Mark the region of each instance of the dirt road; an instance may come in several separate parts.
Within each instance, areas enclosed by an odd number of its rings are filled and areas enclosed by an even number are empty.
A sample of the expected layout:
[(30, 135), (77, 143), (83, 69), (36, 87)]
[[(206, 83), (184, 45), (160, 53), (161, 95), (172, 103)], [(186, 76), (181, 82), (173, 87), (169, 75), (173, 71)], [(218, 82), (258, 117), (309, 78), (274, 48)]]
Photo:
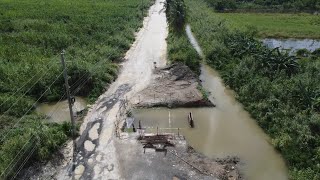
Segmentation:
[[(71, 179), (72, 175), (77, 179), (119, 179), (123, 178), (130, 179), (134, 178), (138, 179), (141, 177), (146, 178), (157, 179), (173, 177), (199, 177), (195, 179), (214, 178), (211, 176), (205, 176), (195, 172), (192, 168), (176, 159), (175, 156), (164, 158), (158, 155), (152, 155), (148, 158), (143, 157), (140, 146), (136, 143), (131, 143), (133, 141), (118, 141), (115, 136), (116, 126), (123, 103), (128, 101), (134, 106), (139, 96), (147, 104), (161, 102), (160, 98), (155, 98), (154, 92), (158, 92), (157, 97), (167, 99), (164, 104), (174, 104), (187, 105), (189, 102), (208, 105), (208, 101), (203, 101), (203, 96), (197, 88), (199, 85), (199, 79), (185, 66), (175, 66), (155, 72), (155, 64), (159, 70), (166, 66), (166, 39), (168, 32), (165, 12), (163, 7), (165, 0), (156, 0), (154, 5), (150, 8), (148, 17), (144, 18), (143, 28), (137, 33), (135, 42), (127, 53), (117, 80), (109, 87), (108, 91), (101, 95), (98, 99), (95, 104), (91, 106), (80, 129), (80, 135), (77, 141), (77, 153), (76, 164), (74, 174), (72, 170), (72, 142), (68, 143), (62, 150), (64, 160), (59, 162), (51, 161), (36, 174), (27, 177), (33, 179)], [(213, 162), (214, 169), (221, 167), (220, 169), (225, 169), (226, 164)], [(197, 161), (202, 162), (204, 158), (195, 157), (189, 161)], [(155, 160), (151, 163), (155, 166), (150, 168), (149, 159)], [(188, 153), (184, 153), (186, 158), (192, 157)], [(159, 89), (159, 85), (163, 85), (162, 90)], [(162, 171), (157, 171), (158, 168), (162, 168)], [(209, 159), (207, 165), (212, 163)], [(144, 162), (139, 161), (144, 158)], [(133, 176), (137, 172), (141, 173)], [(161, 77), (158, 77), (160, 71)]]
[[(152, 72), (154, 68), (154, 61), (159, 68), (165, 66), (166, 62), (166, 39), (168, 32), (166, 18), (163, 10), (163, 0), (156, 0), (155, 4), (149, 9), (149, 16), (145, 18), (143, 27), (137, 35), (136, 41), (127, 53), (125, 57), (126, 61), (122, 65), (121, 72), (117, 80), (109, 87), (108, 91), (101, 95), (95, 104), (89, 111), (80, 130), (81, 134), (77, 142), (78, 152), (78, 156), (76, 162), (75, 179), (105, 179), (102, 177), (108, 177), (108, 179), (118, 179), (121, 177), (119, 171), (119, 165), (115, 151), (114, 140), (115, 123), (116, 121), (121, 99), (129, 99), (137, 92), (143, 89), (147, 85), (150, 80)], [(58, 179), (65, 176), (66, 170), (69, 169), (70, 163), (55, 175)]]

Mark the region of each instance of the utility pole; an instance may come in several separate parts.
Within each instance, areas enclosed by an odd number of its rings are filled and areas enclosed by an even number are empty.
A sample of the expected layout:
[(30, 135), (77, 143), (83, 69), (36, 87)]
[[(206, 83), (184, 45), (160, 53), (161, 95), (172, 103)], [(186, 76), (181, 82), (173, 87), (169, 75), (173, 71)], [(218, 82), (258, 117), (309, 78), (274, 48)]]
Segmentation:
[(61, 53), (61, 61), (63, 69), (64, 73), (63, 71), (65, 82), (65, 88), (68, 100), (68, 102), (70, 114), (72, 129), (72, 133), (71, 131), (73, 142), (73, 154), (72, 175), (72, 179), (74, 179), (74, 173), (76, 162), (76, 155), (77, 157), (76, 150), (76, 132), (75, 121), (72, 106), (72, 99), (70, 95), (70, 89), (68, 81), (68, 77), (67, 70), (64, 57), (65, 53), (64, 49)]

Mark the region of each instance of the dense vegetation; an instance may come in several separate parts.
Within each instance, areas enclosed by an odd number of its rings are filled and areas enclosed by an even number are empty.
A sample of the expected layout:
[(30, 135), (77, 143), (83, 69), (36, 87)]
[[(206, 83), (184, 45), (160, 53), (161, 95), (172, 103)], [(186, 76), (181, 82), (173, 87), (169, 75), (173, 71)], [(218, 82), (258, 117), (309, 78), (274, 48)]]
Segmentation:
[(167, 40), (168, 47), (167, 48), (168, 54), (168, 58), (171, 63), (176, 62), (182, 62), (188, 66), (192, 70), (196, 73), (200, 74), (200, 57), (189, 42), (184, 29), (187, 18), (187, 10), (185, 5), (184, 0), (168, 0), (165, 5), (167, 18), (169, 25), (169, 34)]
[(216, 10), (222, 11), (227, 10), (234, 10), (239, 9), (243, 11), (245, 10), (264, 11), (272, 11), (272, 12), (276, 11), (280, 11), (284, 12), (289, 11), (302, 11), (302, 10), (311, 12), (320, 10), (320, 2), (317, 0), (205, 0), (207, 1), (209, 5), (213, 6)]
[(274, 146), (283, 156), (289, 165), (290, 179), (304, 179), (308, 180), (315, 179), (320, 179), (320, 132), (320, 63), (319, 50), (300, 57), (289, 55), (276, 49), (269, 49), (262, 45), (262, 43), (254, 38), (256, 34), (252, 29), (244, 31), (231, 29), (226, 25), (224, 20), (217, 16), (213, 11), (204, 1), (198, 0), (186, 0), (186, 4), (189, 11), (188, 21), (192, 26), (192, 28), (202, 47), (208, 64), (217, 69), (220, 73), (226, 84), (236, 91), (238, 99), (256, 120), (258, 123), (271, 138)]
[[(118, 64), (134, 39), (134, 33), (142, 24), (143, 15), (141, 9), (145, 13), (152, 1), (130, 0), (113, 1), (109, 0), (100, 0), (94, 1), (82, 0), (74, 1), (70, 0), (58, 1), (24, 0), (23, 1), (9, 0), (0, 2), (0, 124), (0, 171), (1, 175), (11, 162), (21, 164), (17, 159), (28, 157), (29, 147), (36, 147), (30, 159), (44, 160), (65, 141), (70, 133), (68, 124), (50, 124), (42, 122), (45, 118), (33, 114), (33, 109), (37, 100), (44, 101), (54, 101), (60, 99), (64, 93), (62, 71), (59, 54), (62, 50), (66, 50), (66, 58), (69, 74), (69, 81), (73, 95), (87, 96), (95, 98), (106, 88), (107, 84), (113, 81), (117, 75)], [(27, 153), (21, 154), (25, 149)], [(18, 153), (19, 157), (15, 158)]]

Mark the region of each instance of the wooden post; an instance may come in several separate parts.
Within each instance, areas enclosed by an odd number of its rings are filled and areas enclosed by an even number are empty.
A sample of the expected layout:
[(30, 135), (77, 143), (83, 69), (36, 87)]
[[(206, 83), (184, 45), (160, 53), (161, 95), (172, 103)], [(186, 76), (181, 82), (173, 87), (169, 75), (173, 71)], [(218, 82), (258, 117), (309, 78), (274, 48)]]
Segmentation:
[(188, 116), (188, 121), (191, 128), (195, 127), (194, 126), (194, 123), (191, 111)]

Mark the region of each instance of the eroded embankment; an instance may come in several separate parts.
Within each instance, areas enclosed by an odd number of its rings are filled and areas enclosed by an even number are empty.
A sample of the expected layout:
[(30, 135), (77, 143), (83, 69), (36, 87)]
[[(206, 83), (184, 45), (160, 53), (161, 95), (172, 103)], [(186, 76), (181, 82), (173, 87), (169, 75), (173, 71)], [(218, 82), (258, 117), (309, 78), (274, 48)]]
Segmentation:
[[(234, 157), (228, 157), (221, 159), (216, 158), (212, 159), (198, 153), (188, 146), (186, 140), (181, 136), (174, 135), (174, 138), (169, 140), (174, 146), (163, 147), (163, 150), (160, 146), (159, 149), (163, 151), (157, 151), (154, 149), (144, 149), (142, 144), (136, 139), (139, 137), (139, 133), (127, 133), (125, 132), (120, 134), (122, 138), (117, 140), (115, 144), (118, 150), (120, 164), (125, 165), (121, 170), (123, 179), (129, 179), (138, 180), (142, 178), (151, 179), (172, 179), (179, 180), (185, 179), (210, 180), (214, 179), (235, 180), (241, 180), (242, 178), (239, 171), (239, 159)], [(148, 136), (152, 134), (145, 134)], [(170, 136), (172, 135), (168, 134), (166, 135)]]
[[(199, 112), (199, 119), (208, 119), (202, 124), (198, 124), (202, 127), (197, 131), (192, 133), (188, 136), (194, 147), (198, 147), (197, 149), (209, 156), (221, 156), (233, 154), (239, 157), (244, 164), (240, 169), (246, 179), (280, 179), (288, 179), (288, 175), (286, 166), (280, 154), (277, 153), (272, 145), (270, 139), (256, 123), (256, 122), (245, 109), (235, 98), (234, 92), (225, 86), (224, 82), (216, 71), (206, 65), (202, 65), (201, 72), (201, 76), (202, 84), (206, 90), (210, 90), (209, 99), (214, 99), (217, 108), (212, 108), (207, 112)], [(199, 26), (195, 28), (199, 39), (203, 46), (211, 48), (210, 43), (214, 42), (214, 36), (211, 30), (206, 32), (212, 35), (200, 33), (199, 27), (207, 27), (209, 26), (203, 26), (202, 22), (193, 19), (191, 22)], [(197, 4), (196, 9), (192, 9), (192, 13), (197, 16), (200, 11), (211, 12), (206, 10), (201, 2), (188, 0), (187, 2), (188, 6), (192, 7)], [(201, 49), (193, 36), (189, 25), (186, 30), (191, 43), (197, 49)], [(200, 133), (205, 133), (201, 136), (201, 141), (198, 141)], [(215, 28), (214, 23), (208, 23), (213, 25), (209, 27)], [(207, 37), (213, 37), (209, 42)]]
[(174, 63), (174, 64), (167, 66), (163, 68), (155, 69), (150, 84), (144, 89), (138, 93), (133, 97), (132, 102), (135, 107), (196, 107), (213, 106), (215, 105), (206, 98), (205, 92), (201, 91), (201, 86), (199, 82), (198, 76), (194, 73), (185, 65), (181, 63)]

